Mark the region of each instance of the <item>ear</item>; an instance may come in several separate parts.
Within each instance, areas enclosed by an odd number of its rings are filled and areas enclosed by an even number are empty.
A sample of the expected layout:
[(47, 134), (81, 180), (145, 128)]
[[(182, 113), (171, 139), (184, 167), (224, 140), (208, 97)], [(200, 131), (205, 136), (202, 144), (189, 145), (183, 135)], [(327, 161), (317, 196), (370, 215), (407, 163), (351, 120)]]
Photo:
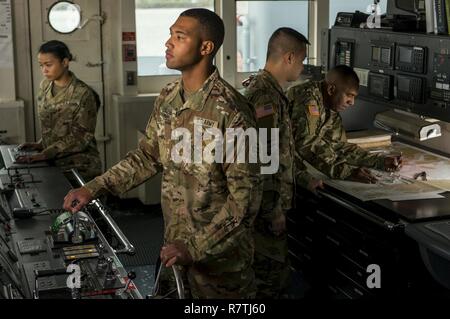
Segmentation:
[(214, 52), (215, 46), (213, 42), (211, 41), (204, 41), (201, 46), (201, 55), (203, 56), (210, 55)]
[(66, 68), (70, 67), (69, 66), (69, 62), (70, 62), (68, 58), (64, 58), (62, 62), (63, 66)]
[(329, 95), (331, 96), (335, 94), (336, 90), (336, 85), (334, 84), (328, 84), (327, 89), (328, 96)]
[(288, 64), (293, 64), (295, 61), (295, 54), (293, 52), (289, 52), (285, 54), (285, 62)]

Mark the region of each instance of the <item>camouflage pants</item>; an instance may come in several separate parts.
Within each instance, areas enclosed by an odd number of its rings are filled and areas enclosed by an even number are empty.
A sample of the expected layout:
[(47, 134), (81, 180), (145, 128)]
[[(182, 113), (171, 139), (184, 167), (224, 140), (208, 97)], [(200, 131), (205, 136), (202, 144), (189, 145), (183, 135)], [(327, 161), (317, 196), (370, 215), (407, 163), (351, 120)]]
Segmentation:
[[(254, 274), (251, 268), (240, 272), (232, 273), (226, 273), (219, 275), (213, 275), (205, 273), (194, 266), (189, 267), (178, 267), (182, 275), (185, 288), (185, 296), (189, 299), (254, 299), (256, 295), (256, 290)], [(164, 295), (176, 289), (176, 282), (172, 270), (163, 267), (160, 283), (160, 295)], [(174, 294), (171, 297), (178, 298)]]
[(255, 252), (254, 263), (253, 267), (255, 272), (257, 289), (257, 293), (256, 295), (257, 299), (277, 299), (286, 298), (287, 292), (291, 279), (291, 274), (289, 262), (280, 262), (257, 252)]

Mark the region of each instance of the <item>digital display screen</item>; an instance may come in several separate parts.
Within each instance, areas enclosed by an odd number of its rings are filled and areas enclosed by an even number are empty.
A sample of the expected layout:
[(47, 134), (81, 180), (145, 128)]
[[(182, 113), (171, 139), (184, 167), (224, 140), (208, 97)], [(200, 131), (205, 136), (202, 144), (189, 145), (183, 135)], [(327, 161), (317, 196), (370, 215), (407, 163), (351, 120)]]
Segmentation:
[(377, 63), (380, 59), (380, 48), (378, 47), (372, 47), (372, 61), (377, 61)]
[(385, 64), (391, 64), (391, 49), (389, 48), (382, 48), (381, 51), (381, 62)]
[(409, 47), (404, 47), (400, 46), (399, 49), (399, 61), (403, 63), (412, 63), (412, 59), (413, 49)]
[(398, 83), (397, 81), (398, 91), (403, 92), (409, 93), (410, 89), (410, 84), (411, 80), (408, 78), (402, 77), (398, 77)]
[(384, 81), (382, 78), (371, 76), (370, 79), (370, 93), (375, 95), (382, 96), (384, 95)]

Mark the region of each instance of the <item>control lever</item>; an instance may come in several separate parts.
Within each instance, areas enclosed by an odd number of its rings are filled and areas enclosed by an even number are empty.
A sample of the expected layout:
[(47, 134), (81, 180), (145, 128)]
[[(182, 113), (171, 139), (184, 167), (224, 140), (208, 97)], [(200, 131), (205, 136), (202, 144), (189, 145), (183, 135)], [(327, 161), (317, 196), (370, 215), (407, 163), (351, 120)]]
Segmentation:
[(106, 258), (104, 256), (104, 251), (105, 247), (101, 242), (98, 246), (99, 255), (97, 265), (97, 273), (104, 271), (104, 270), (107, 266)]
[(58, 269), (56, 270), (34, 270), (35, 278), (41, 278), (54, 276), (61, 275), (68, 275), (68, 274), (66, 269)]
[(128, 280), (126, 284), (125, 288), (122, 289), (117, 291), (116, 294), (116, 295), (120, 295), (127, 292), (129, 288), (130, 285), (134, 279), (136, 279), (137, 276), (135, 272), (133, 271), (129, 271), (127, 275)]
[(107, 267), (105, 281), (107, 283), (108, 283), (115, 280), (116, 278), (113, 268), (114, 261), (113, 258), (109, 257), (107, 259), (106, 257)]
[(81, 244), (83, 241), (83, 239), (81, 235), (80, 230), (79, 214), (77, 211), (72, 217), (74, 231), (73, 232), (72, 238), (71, 240), (73, 244)]
[(117, 279), (118, 279), (114, 271), (113, 267), (114, 263), (114, 259), (110, 257), (107, 257), (106, 260), (107, 266), (105, 275), (104, 280), (104, 287), (107, 287), (112, 288)]
[(125, 291), (127, 291), (132, 281), (132, 280), (136, 279), (137, 276), (135, 272), (133, 271), (129, 271), (131, 272), (128, 272), (127, 276), (128, 280), (127, 284), (125, 288)]
[[(135, 255), (135, 248), (126, 237), (123, 233), (109, 214), (107, 210), (100, 201), (97, 199), (92, 201), (92, 204), (96, 207), (103, 218), (125, 248), (118, 250), (114, 250), (114, 253), (120, 254), (126, 253), (130, 255)], [(70, 170), (81, 187), (82, 186), (86, 185), (83, 179), (75, 169)], [(78, 203), (78, 201), (74, 201), (72, 204), (75, 208)]]

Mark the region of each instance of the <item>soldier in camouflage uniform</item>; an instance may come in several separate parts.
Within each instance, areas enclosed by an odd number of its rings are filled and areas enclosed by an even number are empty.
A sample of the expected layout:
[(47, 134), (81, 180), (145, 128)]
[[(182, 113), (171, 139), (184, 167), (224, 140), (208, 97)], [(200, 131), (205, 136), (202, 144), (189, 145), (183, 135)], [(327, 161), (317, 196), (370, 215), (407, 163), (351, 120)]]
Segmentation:
[(335, 179), (345, 179), (367, 183), (375, 183), (376, 179), (367, 168), (373, 168), (390, 171), (399, 169), (401, 165), (401, 157), (385, 156), (370, 153), (354, 144), (347, 143), (345, 132), (339, 112), (353, 105), (359, 89), (359, 78), (351, 68), (342, 65), (334, 68), (327, 75), (325, 80), (317, 82), (313, 81), (293, 87), (288, 91), (288, 97), (292, 104), (291, 116), (293, 123), (294, 138), (296, 150), (303, 158), (320, 171)]
[[(295, 162), (296, 170), (294, 170), (294, 147), (288, 101), (283, 88), (290, 82), (297, 80), (303, 70), (303, 64), (306, 54), (306, 45), (310, 43), (302, 34), (290, 28), (280, 28), (274, 32), (269, 42), (267, 63), (264, 68), (256, 75), (244, 82), (245, 94), (250, 103), (254, 106), (259, 129), (265, 129), (269, 131), (274, 128), (279, 128), (279, 160), (280, 166), (278, 172), (272, 175), (263, 175), (263, 197), (260, 211), (255, 222), (255, 258), (254, 267), (257, 283), (257, 298), (280, 298), (285, 294), (290, 282), (290, 269), (288, 259), (288, 253), (286, 227), (286, 214), (292, 207), (294, 188), (294, 172), (297, 172), (296, 181), (298, 185), (312, 189), (320, 185), (306, 171), (303, 161), (298, 156)], [(270, 138), (267, 143), (270, 150), (271, 143)]]
[(69, 63), (72, 57), (66, 45), (58, 41), (51, 41), (42, 45), (39, 52), (39, 62), (46, 79), (41, 82), (38, 97), (38, 112), (42, 133), (42, 139), (37, 143), (27, 143), (21, 146), (22, 149), (37, 149), (40, 153), (30, 156), (20, 157), (17, 161), (22, 163), (49, 160), (63, 170), (77, 169), (86, 180), (90, 180), (101, 173), (101, 162), (95, 138), (95, 131), (97, 120), (97, 114), (100, 103), (98, 95), (87, 85), (76, 77), (69, 69)]
[[(192, 298), (253, 298), (256, 290), (252, 265), (254, 249), (252, 228), (260, 203), (262, 191), (258, 164), (239, 163), (195, 162), (183, 161), (179, 163), (173, 160), (173, 150), (179, 139), (174, 139), (175, 129), (185, 129), (194, 137), (194, 125), (200, 125), (202, 129), (215, 128), (224, 134), (227, 129), (239, 128), (246, 129), (256, 126), (254, 114), (246, 99), (222, 79), (212, 63), (215, 55), (223, 41), (224, 29), (222, 20), (214, 13), (205, 9), (193, 9), (183, 12), (171, 29), (171, 36), (167, 43), (167, 67), (182, 70), (182, 79), (170, 84), (163, 89), (156, 102), (146, 130), (146, 137), (140, 141), (139, 148), (129, 153), (126, 158), (104, 174), (80, 189), (69, 193), (65, 200), (64, 208), (76, 212), (93, 198), (105, 192), (120, 194), (144, 182), (159, 172), (163, 171), (162, 188), (162, 205), (165, 224), (164, 240), (166, 244), (161, 251), (161, 262), (167, 267), (174, 265), (181, 268), (186, 277)], [(187, 145), (195, 150), (195, 144), (191, 142)], [(79, 202), (73, 208), (73, 201)]]

